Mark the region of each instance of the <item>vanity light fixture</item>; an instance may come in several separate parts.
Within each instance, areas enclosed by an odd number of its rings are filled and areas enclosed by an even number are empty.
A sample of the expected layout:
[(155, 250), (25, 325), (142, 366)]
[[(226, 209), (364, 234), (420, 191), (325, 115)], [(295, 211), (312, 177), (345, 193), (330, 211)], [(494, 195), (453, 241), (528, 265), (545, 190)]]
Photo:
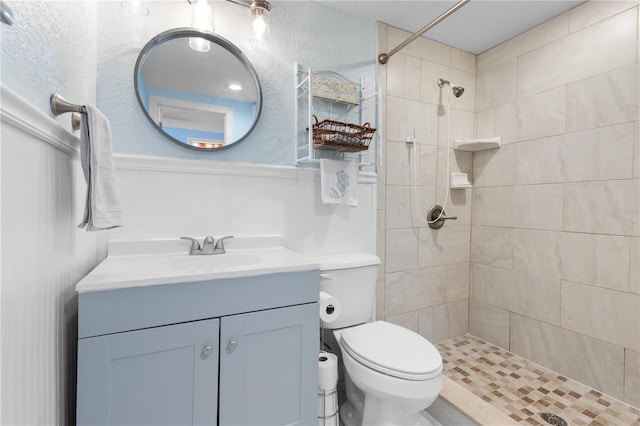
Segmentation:
[[(208, 32), (214, 32), (213, 19), (213, 5), (211, 0), (186, 0), (191, 4), (192, 16), (191, 27)], [(197, 37), (189, 37), (189, 46), (194, 50), (205, 53), (210, 50), (210, 41)]]
[(130, 14), (136, 16), (149, 16), (149, 10), (140, 3), (143, 3), (139, 0), (125, 0), (120, 3), (122, 9), (123, 9)]
[(271, 3), (267, 0), (249, 0), (245, 1), (241, 0), (226, 0), (232, 3), (247, 7), (249, 8), (254, 17), (251, 29), (249, 41), (251, 45), (263, 48), (268, 47), (270, 39), (270, 30), (264, 17), (271, 11)]
[(240, 91), (242, 90), (242, 86), (239, 84), (231, 83), (233, 84), (229, 84), (228, 88), (231, 90), (236, 91)]

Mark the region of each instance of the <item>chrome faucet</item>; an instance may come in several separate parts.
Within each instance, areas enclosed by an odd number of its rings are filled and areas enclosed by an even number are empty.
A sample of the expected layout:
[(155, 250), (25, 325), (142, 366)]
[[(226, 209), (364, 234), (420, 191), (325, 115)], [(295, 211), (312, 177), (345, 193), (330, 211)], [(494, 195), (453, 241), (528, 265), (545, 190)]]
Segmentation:
[(201, 247), (199, 242), (197, 239), (190, 237), (181, 237), (181, 239), (189, 240), (192, 242), (190, 248), (189, 255), (208, 255), (223, 254), (225, 253), (224, 242), (225, 239), (233, 238), (233, 236), (226, 236), (222, 237), (215, 241), (214, 237), (209, 235), (210, 236), (206, 236)]

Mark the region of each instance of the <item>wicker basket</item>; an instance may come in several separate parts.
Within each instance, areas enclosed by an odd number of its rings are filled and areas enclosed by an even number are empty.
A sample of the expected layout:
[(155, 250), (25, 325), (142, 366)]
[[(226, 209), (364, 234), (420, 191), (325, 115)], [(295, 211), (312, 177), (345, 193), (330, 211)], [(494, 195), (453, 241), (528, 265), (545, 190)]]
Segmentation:
[(314, 114), (313, 134), (314, 148), (318, 149), (333, 150), (352, 152), (367, 150), (374, 134), (377, 129), (371, 127), (368, 122), (363, 125), (359, 125), (332, 120), (326, 119), (319, 122)]

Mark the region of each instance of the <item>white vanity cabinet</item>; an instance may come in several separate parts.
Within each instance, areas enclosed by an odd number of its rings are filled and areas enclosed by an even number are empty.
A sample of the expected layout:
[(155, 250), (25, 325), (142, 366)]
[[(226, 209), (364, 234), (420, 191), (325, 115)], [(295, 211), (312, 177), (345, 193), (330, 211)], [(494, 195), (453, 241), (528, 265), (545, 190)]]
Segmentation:
[(77, 425), (316, 425), (317, 361), (319, 320), (317, 303), (319, 271), (313, 270), (245, 277), (79, 292), (79, 315)]

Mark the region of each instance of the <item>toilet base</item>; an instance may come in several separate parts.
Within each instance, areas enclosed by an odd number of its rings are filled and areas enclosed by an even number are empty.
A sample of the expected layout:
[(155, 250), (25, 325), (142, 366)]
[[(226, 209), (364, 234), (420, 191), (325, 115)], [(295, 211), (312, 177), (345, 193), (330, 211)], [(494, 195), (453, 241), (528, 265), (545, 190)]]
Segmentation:
[(367, 419), (362, 419), (362, 413), (355, 409), (349, 401), (345, 401), (340, 408), (340, 422), (342, 426), (373, 426), (429, 426), (440, 425), (440, 423), (431, 423), (422, 409), (419, 413), (408, 413), (400, 407), (392, 408), (387, 405), (381, 410), (381, 405), (379, 401), (371, 401), (377, 409), (371, 410), (366, 414)]

